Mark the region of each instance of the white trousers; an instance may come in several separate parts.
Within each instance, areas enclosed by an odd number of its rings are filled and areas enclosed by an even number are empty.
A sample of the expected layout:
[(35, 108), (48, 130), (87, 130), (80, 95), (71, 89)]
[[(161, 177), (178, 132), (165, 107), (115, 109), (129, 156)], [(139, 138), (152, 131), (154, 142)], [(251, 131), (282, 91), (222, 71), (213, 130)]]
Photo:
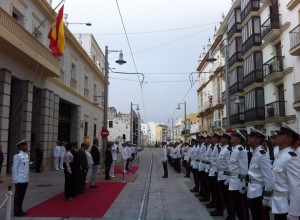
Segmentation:
[(127, 171), (126, 170), (126, 166), (127, 160), (128, 159), (122, 161), (122, 170), (125, 174)]
[(109, 175), (111, 177), (115, 176), (114, 175), (114, 169), (116, 165), (116, 160), (113, 160), (113, 161), (110, 168)]
[(63, 169), (64, 157), (60, 157), (59, 162), (59, 168), (62, 169)]
[(55, 155), (54, 160), (54, 168), (55, 170), (59, 170), (59, 158), (61, 157), (56, 157)]
[(96, 179), (99, 168), (100, 165), (92, 165), (92, 169), (90, 182), (90, 186), (95, 186), (96, 184)]

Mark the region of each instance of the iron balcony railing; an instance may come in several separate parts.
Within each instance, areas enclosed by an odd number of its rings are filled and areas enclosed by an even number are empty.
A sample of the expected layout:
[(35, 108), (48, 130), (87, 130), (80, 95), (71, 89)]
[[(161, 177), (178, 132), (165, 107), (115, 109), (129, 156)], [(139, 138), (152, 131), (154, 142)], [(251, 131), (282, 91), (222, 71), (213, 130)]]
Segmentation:
[(290, 30), (290, 42), (291, 48), (289, 49), (292, 49), (300, 44), (300, 23), (299, 25), (295, 27), (291, 32)]
[(266, 117), (267, 118), (278, 117), (285, 116), (285, 105), (286, 101), (276, 101), (265, 105)]
[(275, 72), (282, 72), (283, 70), (283, 56), (275, 56), (263, 64), (263, 68), (264, 76), (265, 77)]
[(230, 116), (230, 121), (232, 125), (237, 124), (239, 124), (244, 123), (245, 119), (244, 113), (238, 113)]
[(226, 91), (222, 92), (222, 101), (225, 102), (226, 98)]
[(244, 55), (251, 47), (256, 46), (261, 46), (261, 35), (260, 33), (258, 34), (254, 34), (249, 37), (243, 44), (242, 47), (242, 51)]
[(231, 96), (239, 92), (242, 92), (243, 90), (243, 82), (241, 81), (239, 82), (237, 82), (230, 86), (229, 89), (229, 95)]
[(259, 83), (263, 82), (263, 77), (262, 70), (256, 69), (258, 70), (253, 70), (252, 72), (245, 76), (244, 77), (244, 81), (243, 79), (244, 84), (244, 88), (249, 86), (250, 85), (254, 83)]
[(254, 11), (258, 11), (260, 7), (260, 0), (250, 0), (249, 2), (241, 13), (241, 21), (243, 21), (247, 16), (250, 12)]
[(294, 99), (295, 103), (296, 103), (300, 102), (300, 82), (297, 82), (299, 83), (294, 84), (294, 93), (295, 101)]
[(227, 122), (227, 118), (223, 118), (222, 121), (223, 128), (226, 129), (228, 128)]
[(230, 29), (227, 33), (227, 38), (229, 39), (236, 33), (240, 33), (241, 31), (241, 22), (236, 22)]
[(280, 15), (278, 14), (272, 14), (274, 15), (270, 15), (270, 16), (261, 26), (261, 33), (263, 39), (271, 30), (276, 29), (280, 29), (281, 25), (280, 19)]
[(230, 68), (233, 64), (237, 62), (241, 62), (243, 61), (242, 56), (242, 52), (236, 52), (236, 53), (232, 55), (228, 61), (228, 68)]
[(181, 133), (182, 135), (186, 134), (190, 134), (190, 130), (186, 130), (186, 133), (185, 130), (182, 130)]
[(260, 120), (264, 120), (265, 118), (265, 108), (263, 107), (255, 107), (257, 108), (250, 109), (245, 111), (245, 121), (247, 122)]

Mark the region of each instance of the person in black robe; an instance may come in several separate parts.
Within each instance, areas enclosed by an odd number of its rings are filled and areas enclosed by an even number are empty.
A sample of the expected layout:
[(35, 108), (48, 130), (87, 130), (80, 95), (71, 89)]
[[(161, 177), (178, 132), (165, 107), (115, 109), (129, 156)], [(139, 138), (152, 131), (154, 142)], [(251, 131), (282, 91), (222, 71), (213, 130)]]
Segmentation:
[(111, 165), (113, 161), (112, 155), (111, 151), (112, 143), (109, 142), (107, 145), (107, 147), (105, 151), (105, 162), (104, 160), (105, 166), (105, 180), (110, 180), (109, 172), (110, 170)]

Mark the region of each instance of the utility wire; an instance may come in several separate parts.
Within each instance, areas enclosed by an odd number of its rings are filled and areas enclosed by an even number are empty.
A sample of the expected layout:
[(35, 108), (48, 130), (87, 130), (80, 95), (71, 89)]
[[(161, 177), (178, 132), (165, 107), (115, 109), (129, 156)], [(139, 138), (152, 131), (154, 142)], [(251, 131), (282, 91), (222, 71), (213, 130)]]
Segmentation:
[[(199, 25), (186, 27), (185, 27), (169, 29), (158, 30), (150, 31), (136, 32), (128, 33), (126, 34), (131, 35), (148, 34), (157, 33), (168, 32), (182, 30), (191, 29), (201, 27), (212, 25), (218, 24), (220, 22), (215, 22), (211, 23)], [(92, 35), (124, 35), (124, 33), (115, 33), (99, 34), (101, 33), (95, 34), (95, 33)]]
[[(127, 32), (125, 26), (121, 12), (118, 2), (118, 0), (116, 0), (116, 2), (119, 13), (122, 23), (123, 27), (126, 37), (127, 41), (131, 54), (132, 58), (135, 68), (136, 72), (138, 73), (138, 72), (135, 60), (133, 54), (129, 40)], [(143, 89), (143, 82), (144, 81), (140, 82), (140, 86), (142, 97), (143, 106), (144, 112), (144, 116), (146, 120), (146, 114), (144, 98)], [(137, 76), (139, 81), (140, 81), (140, 78), (138, 74)]]

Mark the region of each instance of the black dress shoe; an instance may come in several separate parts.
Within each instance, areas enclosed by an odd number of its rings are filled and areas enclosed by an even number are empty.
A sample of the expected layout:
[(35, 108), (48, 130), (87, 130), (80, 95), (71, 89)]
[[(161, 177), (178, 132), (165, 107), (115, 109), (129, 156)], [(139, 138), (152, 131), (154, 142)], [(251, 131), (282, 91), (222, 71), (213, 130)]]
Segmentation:
[(162, 176), (162, 178), (169, 178), (166, 176)]
[(189, 191), (194, 192), (199, 192), (199, 191), (195, 189), (192, 189)]
[(200, 198), (199, 201), (202, 202), (209, 202), (209, 199), (204, 198)]
[(218, 211), (210, 213), (211, 216), (223, 216), (223, 213), (222, 213)]
[(22, 217), (26, 215), (22, 212), (18, 213), (15, 213), (14, 216), (17, 217)]
[(90, 188), (97, 188), (99, 186), (93, 185), (95, 186), (90, 186)]
[(217, 207), (213, 204), (209, 204), (206, 206), (209, 210), (210, 208), (214, 208)]
[(202, 196), (198, 193), (194, 195), (197, 197), (201, 197)]
[(105, 180), (112, 180), (110, 179), (112, 178), (109, 177), (105, 178)]
[(187, 175), (183, 176), (186, 178), (190, 178), (190, 176), (185, 176)]

